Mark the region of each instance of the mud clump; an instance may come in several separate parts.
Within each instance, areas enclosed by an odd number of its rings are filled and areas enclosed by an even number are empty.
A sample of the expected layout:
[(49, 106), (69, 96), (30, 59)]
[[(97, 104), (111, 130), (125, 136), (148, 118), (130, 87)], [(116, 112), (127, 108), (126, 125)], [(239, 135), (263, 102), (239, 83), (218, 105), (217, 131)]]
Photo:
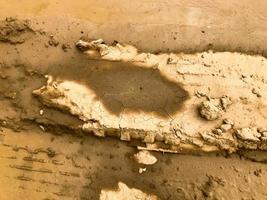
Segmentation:
[(230, 98), (228, 97), (223, 97), (219, 99), (210, 99), (202, 102), (199, 107), (199, 112), (201, 116), (207, 120), (212, 121), (221, 118), (224, 112), (228, 107), (228, 106), (232, 104), (232, 102)]
[(0, 41), (3, 42), (13, 44), (21, 44), (25, 42), (28, 37), (29, 39), (29, 34), (33, 34), (34, 32), (32, 28), (31, 28), (28, 20), (19, 20), (15, 18), (6, 18), (5, 20), (1, 21), (0, 22)]

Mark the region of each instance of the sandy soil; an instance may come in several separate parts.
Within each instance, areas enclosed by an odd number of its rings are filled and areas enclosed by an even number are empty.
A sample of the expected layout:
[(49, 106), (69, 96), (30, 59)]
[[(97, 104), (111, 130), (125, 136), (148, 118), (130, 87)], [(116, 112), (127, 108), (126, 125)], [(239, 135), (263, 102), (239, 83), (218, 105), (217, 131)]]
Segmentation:
[[(63, 6), (61, 1), (9, 1), (1, 0), (0, 5), (0, 107), (0, 199), (157, 199), (267, 199), (266, 187), (267, 181), (267, 144), (267, 101), (267, 61), (265, 57), (266, 10), (267, 6), (265, 0), (252, 4), (236, 1), (205, 1), (201, 4), (197, 1), (142, 1), (120, 3), (116, 1), (76, 1), (65, 1)], [(152, 165), (146, 165), (141, 161), (136, 161), (137, 146), (143, 149), (150, 148), (169, 150), (173, 153), (151, 151)], [(82, 38), (86, 43), (102, 37), (109, 46), (93, 47), (93, 53), (78, 49), (75, 44)], [(200, 52), (186, 55), (178, 52)], [(211, 48), (215, 51), (202, 52)], [(246, 53), (258, 55), (249, 57)]]

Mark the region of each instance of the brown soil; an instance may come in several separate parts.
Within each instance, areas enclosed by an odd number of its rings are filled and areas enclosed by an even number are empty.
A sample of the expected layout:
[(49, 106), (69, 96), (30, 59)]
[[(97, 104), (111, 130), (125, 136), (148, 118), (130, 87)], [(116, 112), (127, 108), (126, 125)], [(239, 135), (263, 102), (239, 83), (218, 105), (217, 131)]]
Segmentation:
[[(44, 0), (36, 2), (26, 1), (13, 2), (2, 0), (0, 4), (0, 106), (0, 199), (131, 199), (227, 199), (267, 199), (266, 187), (267, 181), (267, 129), (267, 92), (266, 47), (266, 1), (260, 1), (256, 4), (236, 1), (230, 1), (226, 4), (219, 1), (185, 1), (181, 3), (160, 1), (152, 2), (141, 1), (120, 3), (114, 0), (106, 2), (80, 1), (76, 3)], [(156, 68), (147, 57), (141, 62), (125, 60), (112, 61), (103, 57), (93, 58), (86, 52), (82, 52), (76, 48), (76, 42), (81, 38), (86, 40), (102, 38), (113, 47), (119, 44), (129, 44), (138, 48), (138, 53), (150, 52), (149, 56), (160, 60)], [(150, 166), (136, 160), (135, 155), (140, 152), (136, 147), (154, 150), (149, 153), (158, 160)], [(77, 91), (71, 88), (64, 93), (60, 90), (66, 83), (77, 84)], [(52, 77), (52, 89), (46, 97), (47, 77)], [(199, 54), (162, 54), (158, 52), (200, 52)], [(65, 100), (80, 97), (77, 104), (70, 104)], [(110, 137), (96, 138), (92, 133), (103, 136), (116, 136), (127, 142)], [(219, 51), (230, 51), (224, 53), (202, 52), (208, 49)], [(233, 51), (256, 54), (257, 56), (229, 52)], [(89, 97), (90, 101), (83, 103), (83, 98)], [(81, 104), (83, 109), (77, 110)]]

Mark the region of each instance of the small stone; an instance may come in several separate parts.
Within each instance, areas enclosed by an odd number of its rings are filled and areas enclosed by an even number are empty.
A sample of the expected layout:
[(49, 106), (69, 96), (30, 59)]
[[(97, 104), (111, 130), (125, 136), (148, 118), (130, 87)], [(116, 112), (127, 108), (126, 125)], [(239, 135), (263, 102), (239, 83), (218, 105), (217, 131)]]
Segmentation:
[(200, 104), (199, 108), (199, 112), (202, 117), (210, 121), (215, 120), (221, 117), (222, 115), (222, 110), (220, 105), (220, 101), (217, 99), (213, 99), (205, 101), (204, 101)]
[(226, 132), (232, 129), (232, 125), (230, 124), (222, 124), (220, 127), (220, 129), (224, 132)]
[(45, 132), (45, 130), (44, 126), (40, 125), (39, 124), (40, 129)]
[(0, 70), (0, 78), (2, 79), (6, 79), (8, 76), (2, 72)]
[(203, 92), (197, 90), (195, 93), (195, 97), (196, 95), (199, 99), (201, 97), (206, 97), (208, 95)]
[(243, 128), (239, 130), (237, 130), (237, 134), (236, 132), (238, 138), (245, 140), (257, 142), (261, 141), (260, 140), (261, 134), (258, 132), (256, 128)]
[(222, 107), (225, 111), (232, 103), (232, 102), (230, 98), (226, 96), (224, 96), (220, 99)]
[(223, 120), (223, 123), (232, 125), (233, 127), (234, 123), (231, 119), (227, 119), (227, 118)]
[(141, 174), (146, 171), (146, 168), (139, 168), (139, 174)]
[(50, 148), (48, 146), (47, 151), (47, 155), (50, 157), (54, 157), (56, 154), (56, 152)]
[(192, 143), (197, 146), (199, 147), (203, 147), (204, 143), (203, 140), (196, 138), (192, 138)]
[(258, 128), (258, 132), (263, 133), (263, 132), (267, 132), (267, 128)]
[(263, 131), (259, 133), (261, 133), (261, 140), (263, 141), (267, 141), (267, 131)]
[(39, 112), (41, 116), (44, 114), (44, 110), (41, 109), (40, 112)]
[(263, 137), (267, 137), (267, 131), (265, 132), (260, 132), (262, 136)]
[(259, 176), (257, 177), (261, 176), (262, 172), (262, 170), (260, 169), (258, 169), (253, 172), (255, 176)]
[(58, 87), (57, 83), (55, 82), (53, 82), (52, 85), (56, 90)]
[(223, 131), (219, 128), (217, 129), (212, 130), (213, 133), (217, 135), (219, 135), (223, 134)]
[(61, 47), (64, 52), (65, 52), (69, 51), (67, 50), (70, 49), (70, 45), (66, 44), (62, 44), (62, 46)]
[(244, 83), (248, 83), (248, 77), (245, 75), (241, 75), (241, 78), (240, 78)]
[(17, 93), (13, 91), (8, 91), (4, 93), (4, 96), (7, 98), (12, 99), (16, 99)]
[(173, 59), (169, 57), (167, 60), (167, 64), (172, 64)]
[(255, 88), (253, 88), (252, 91), (252, 93), (256, 95), (257, 97), (261, 97), (263, 95), (261, 95), (259, 90)]
[(137, 163), (147, 165), (152, 165), (156, 163), (157, 162), (157, 158), (150, 153), (149, 151), (140, 151), (134, 155), (134, 158)]
[(262, 135), (261, 138), (262, 141), (267, 141), (267, 132), (262, 132), (261, 135)]
[(155, 140), (158, 141), (164, 141), (164, 135), (161, 133), (156, 133)]
[(247, 97), (239, 97), (243, 104), (248, 104), (249, 102)]
[(95, 136), (101, 137), (105, 137), (105, 133), (104, 130), (101, 130), (95, 129), (93, 132)]
[(148, 133), (144, 138), (144, 142), (147, 143), (154, 143), (155, 141), (155, 134), (153, 133)]
[(130, 133), (125, 131), (126, 132), (122, 131), (121, 134), (120, 139), (123, 141), (130, 141), (131, 139)]
[(51, 46), (57, 47), (59, 43), (54, 37), (52, 34), (50, 37), (50, 41), (49, 39), (48, 44)]
[(169, 135), (165, 135), (165, 142), (164, 140), (165, 144), (172, 145), (174, 145), (179, 146), (180, 142), (181, 142), (179, 137), (176, 136), (178, 135), (171, 134), (167, 134)]
[(217, 99), (209, 99), (205, 101), (202, 102), (199, 107), (199, 111), (201, 116), (206, 119), (210, 121), (218, 119), (222, 116), (224, 110), (225, 111), (232, 103), (232, 102), (230, 98), (226, 96), (221, 97), (223, 98)]

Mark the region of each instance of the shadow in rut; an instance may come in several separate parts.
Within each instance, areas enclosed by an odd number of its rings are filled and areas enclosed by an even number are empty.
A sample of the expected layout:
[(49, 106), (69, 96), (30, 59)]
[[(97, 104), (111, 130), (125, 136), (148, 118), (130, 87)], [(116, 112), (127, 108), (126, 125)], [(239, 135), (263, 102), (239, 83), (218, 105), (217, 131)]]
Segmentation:
[(176, 112), (187, 98), (189, 94), (178, 84), (169, 80), (161, 74), (159, 70), (148, 68), (138, 67), (128, 63), (113, 63), (113, 65), (109, 67), (100, 66), (95, 68), (87, 79), (87, 86), (92, 89), (110, 112), (117, 115), (121, 113), (125, 107), (133, 111), (137, 111), (154, 112), (160, 115), (172, 114)]
[(86, 68), (77, 68), (80, 70), (68, 68), (68, 72), (60, 70), (57, 76), (64, 80), (72, 80), (81, 83), (94, 91), (98, 100), (100, 100), (110, 113), (118, 115), (126, 108), (132, 112), (144, 111), (145, 112), (152, 112), (162, 117), (167, 117), (177, 112), (182, 106), (184, 102), (189, 96), (188, 92), (184, 90), (181, 84), (170, 80), (162, 74), (158, 69), (148, 68), (137, 66), (130, 63), (102, 61), (87, 61), (88, 63)]

